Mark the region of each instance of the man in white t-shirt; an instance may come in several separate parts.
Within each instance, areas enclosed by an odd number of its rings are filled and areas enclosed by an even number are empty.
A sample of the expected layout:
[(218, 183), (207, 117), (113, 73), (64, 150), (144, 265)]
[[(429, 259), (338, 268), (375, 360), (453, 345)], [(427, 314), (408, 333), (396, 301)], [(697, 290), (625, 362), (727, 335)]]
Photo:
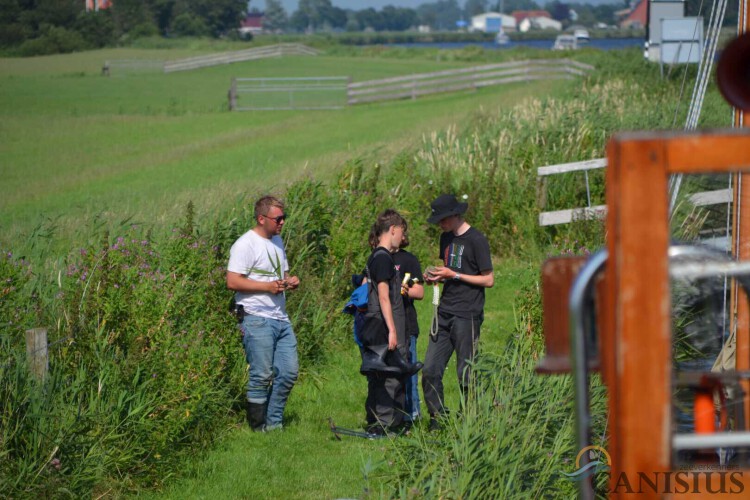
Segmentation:
[(283, 203), (275, 197), (265, 196), (257, 201), (254, 208), (255, 227), (240, 237), (232, 246), (226, 276), (228, 288), (236, 292), (235, 301), (244, 308), (244, 318), (241, 325), (247, 362), (250, 366), (247, 393), (247, 419), (252, 430), (267, 431), (281, 428), (286, 402), (298, 376), (297, 342), (286, 310), (285, 291), (296, 289), (299, 285), (298, 277), (288, 275), (288, 263), (280, 235), (286, 217)]

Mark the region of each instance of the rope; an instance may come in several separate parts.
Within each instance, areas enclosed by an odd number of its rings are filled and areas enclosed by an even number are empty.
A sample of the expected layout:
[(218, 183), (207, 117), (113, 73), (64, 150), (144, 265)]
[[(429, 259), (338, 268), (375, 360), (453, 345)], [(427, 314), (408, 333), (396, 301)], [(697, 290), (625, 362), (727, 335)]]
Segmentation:
[(437, 341), (438, 325), (438, 318), (439, 296), (439, 287), (438, 283), (433, 283), (433, 292), (432, 301), (433, 311), (431, 320), (430, 331), (430, 337), (432, 341)]
[[(694, 130), (697, 126), (713, 64), (718, 43), (720, 31), (725, 15), (727, 4), (727, 0), (719, 0), (718, 4), (713, 4), (711, 11), (704, 55), (701, 60), (691, 99), (691, 103), (685, 125), (684, 130)], [(674, 214), (677, 198), (681, 187), (683, 176), (679, 174), (674, 176), (670, 179), (669, 190), (671, 194), (670, 205), (670, 215)]]

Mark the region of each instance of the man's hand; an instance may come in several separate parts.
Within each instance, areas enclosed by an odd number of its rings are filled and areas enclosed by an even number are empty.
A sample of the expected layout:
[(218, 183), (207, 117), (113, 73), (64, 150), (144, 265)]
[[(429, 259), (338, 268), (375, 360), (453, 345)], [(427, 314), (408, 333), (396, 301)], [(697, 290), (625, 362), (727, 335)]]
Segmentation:
[(428, 283), (432, 283), (440, 281), (451, 280), (455, 276), (456, 272), (446, 267), (442, 266), (438, 266), (430, 269), (430, 273), (425, 273), (424, 278)]
[(268, 283), (268, 292), (274, 294), (283, 293), (287, 288), (285, 280), (275, 280)]
[(285, 279), (287, 288), (287, 290), (293, 290), (299, 287), (300, 281), (298, 277), (296, 276), (290, 276)]

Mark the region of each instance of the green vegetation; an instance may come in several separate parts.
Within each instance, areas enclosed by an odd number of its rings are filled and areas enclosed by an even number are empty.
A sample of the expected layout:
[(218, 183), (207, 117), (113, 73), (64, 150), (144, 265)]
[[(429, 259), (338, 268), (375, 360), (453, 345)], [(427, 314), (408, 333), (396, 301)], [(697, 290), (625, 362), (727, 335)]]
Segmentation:
[[(307, 113), (301, 121), (298, 112), (226, 113), (226, 98), (231, 76), (351, 76), (355, 81), (465, 66), (472, 62), (436, 62), (425, 58), (372, 60), (355, 57), (299, 57), (260, 61), (174, 74), (118, 74), (115, 68), (110, 79), (99, 75), (103, 60), (142, 58), (170, 59), (170, 52), (116, 49), (92, 53), (30, 59), (5, 59), (0, 70), (0, 139), (4, 196), (0, 202), (0, 224), (4, 241), (15, 243), (31, 235), (36, 227), (54, 228), (54, 236), (65, 241), (86, 241), (89, 231), (80, 221), (103, 220), (116, 225), (125, 219), (162, 229), (177, 218), (189, 200), (194, 200), (198, 211), (209, 211), (261, 184), (271, 189), (282, 189), (282, 179), (290, 180), (301, 175), (325, 176), (348, 158), (375, 155), (379, 162), (404, 148), (415, 147), (421, 135), (467, 119), (480, 106), (508, 106), (525, 93), (521, 86), (414, 101)], [(534, 85), (544, 93), (549, 84)]]
[[(228, 113), (221, 108), (230, 75), (240, 67), (269, 75), (337, 74), (343, 67), (361, 79), (472, 64), (450, 55), (441, 62), (416, 51), (411, 58), (331, 56), (293, 60), (294, 72), (283, 67), (286, 59), (174, 75), (98, 76), (98, 64), (116, 51), (3, 62), (1, 78), (2, 228), (1, 292), (0, 409), (4, 425), (0, 431), (0, 490), (12, 497), (117, 495), (157, 487), (175, 496), (315, 497), (374, 496), (482, 498), (489, 490), (523, 498), (573, 490), (554, 475), (572, 456), (568, 378), (537, 378), (531, 370), (542, 353), (537, 268), (546, 252), (585, 252), (604, 241), (599, 222), (547, 230), (539, 229), (536, 166), (602, 156), (607, 138), (619, 129), (674, 128), (686, 111), (674, 103), (682, 79), (676, 73), (663, 82), (635, 49), (613, 59), (592, 50), (578, 55), (599, 69), (586, 81), (529, 84), (328, 112)], [(460, 407), (450, 367), (447, 375), (449, 407), (462, 413), (446, 420), (446, 430), (433, 435), (416, 428), (411, 437), (388, 441), (335, 441), (325, 427), (328, 415), (347, 428), (361, 425), (364, 386), (350, 338), (350, 323), (339, 311), (349, 292), (349, 275), (359, 271), (367, 253), (364, 237), (377, 211), (394, 206), (409, 218), (412, 250), (424, 264), (433, 263), (437, 228), (423, 223), (427, 205), (440, 192), (468, 194), (469, 220), (488, 234), (497, 266), (497, 287), (490, 290), (478, 370), (484, 375), (469, 406)], [(248, 433), (238, 411), (246, 372), (222, 277), (229, 245), (252, 224), (249, 202), (268, 189), (283, 195), (290, 209), (284, 235), (292, 267), (304, 285), (288, 297), (304, 373), (289, 402), (289, 424), (281, 435)], [(30, 377), (26, 364), (23, 330), (47, 325), (52, 345), (49, 378), (41, 384)], [(586, 204), (584, 180), (572, 174), (548, 183), (546, 204), (549, 210)], [(713, 92), (706, 101), (705, 124), (717, 125), (725, 108)], [(426, 333), (431, 309), (428, 300), (419, 305), (422, 331)], [(593, 178), (594, 203), (602, 202), (603, 179)]]

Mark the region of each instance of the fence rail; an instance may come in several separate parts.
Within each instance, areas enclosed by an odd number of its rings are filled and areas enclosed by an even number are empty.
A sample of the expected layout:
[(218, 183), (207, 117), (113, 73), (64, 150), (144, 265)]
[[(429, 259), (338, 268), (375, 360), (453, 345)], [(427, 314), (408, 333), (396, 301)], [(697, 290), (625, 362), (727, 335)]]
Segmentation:
[(584, 75), (594, 67), (568, 59), (553, 59), (551, 60), (526, 60), (464, 68), (353, 83), (349, 85), (347, 103), (351, 105), (378, 101), (411, 98), (437, 93), (476, 89), (501, 84), (546, 79), (571, 79), (575, 75)]
[(137, 59), (115, 59), (105, 61), (102, 67), (102, 75), (109, 76), (114, 73), (116, 75), (123, 73), (131, 74), (136, 73), (159, 73), (163, 72), (165, 62), (161, 60)]
[(249, 78), (233, 78), (229, 93), (229, 110), (245, 111), (252, 110), (285, 110), (338, 109), (346, 106), (346, 93), (350, 78), (343, 77)]
[[(291, 109), (332, 109), (350, 105), (400, 99), (415, 98), (431, 94), (467, 90), (474, 90), (484, 87), (508, 83), (547, 79), (573, 78), (573, 75), (584, 75), (594, 67), (568, 59), (526, 60), (425, 73), (352, 83), (348, 77), (274, 78), (253, 79), (247, 78), (234, 78), (228, 93), (230, 110)], [(274, 94), (287, 94), (286, 103), (278, 103), (269, 98), (267, 102), (248, 106), (239, 103), (240, 94), (254, 94), (258, 97), (261, 93)], [(329, 96), (317, 104), (312, 96), (317, 92), (320, 97), (323, 91), (342, 93), (343, 100)], [(297, 97), (308, 93), (308, 106), (299, 105)]]
[[(542, 226), (565, 224), (580, 220), (600, 219), (606, 217), (607, 209), (606, 205), (591, 205), (588, 176), (589, 171), (607, 167), (607, 158), (601, 158), (577, 162), (539, 167), (537, 167), (537, 177), (542, 178), (552, 175), (582, 171), (586, 177), (587, 194), (589, 206), (585, 207), (543, 212), (539, 213), (538, 224)], [(716, 205), (731, 202), (734, 196), (730, 188), (699, 192), (688, 195), (687, 200), (693, 205), (698, 207)], [(541, 188), (545, 190), (546, 186), (542, 184)]]
[(301, 44), (291, 43), (286, 44), (280, 44), (237, 51), (227, 52), (194, 57), (172, 61), (168, 61), (163, 64), (163, 71), (166, 73), (191, 70), (206, 67), (247, 61), (257, 59), (295, 55), (310, 55), (312, 56), (320, 54), (318, 50)]

